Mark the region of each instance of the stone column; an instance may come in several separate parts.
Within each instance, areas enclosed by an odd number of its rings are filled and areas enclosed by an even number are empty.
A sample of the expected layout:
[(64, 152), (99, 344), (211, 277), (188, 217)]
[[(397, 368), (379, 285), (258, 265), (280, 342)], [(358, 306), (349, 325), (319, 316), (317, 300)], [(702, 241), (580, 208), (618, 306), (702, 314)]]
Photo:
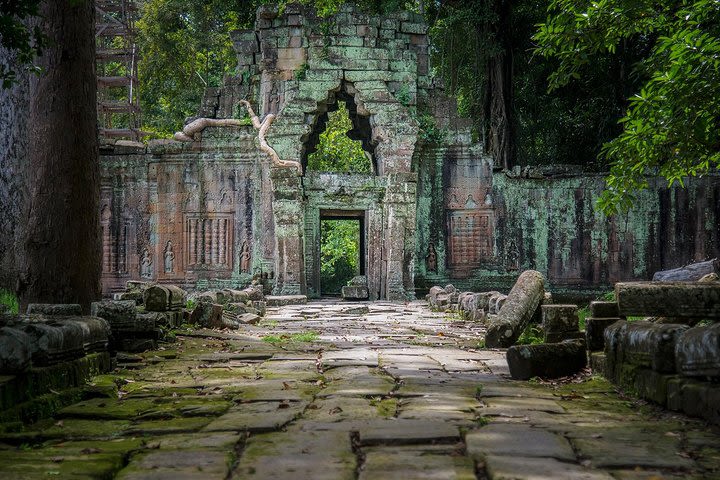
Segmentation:
[(415, 202), (416, 196), (417, 174), (412, 172), (389, 173), (385, 198), (384, 213), (384, 242), (385, 246), (383, 259), (384, 295), (387, 300), (394, 301), (402, 301), (414, 298), (414, 274)]
[(306, 294), (303, 229), (304, 217), (304, 208), (302, 184), (301, 178), (295, 168), (271, 168), (271, 178), (273, 190), (273, 215), (275, 226), (275, 285), (273, 293), (277, 295), (291, 295)]

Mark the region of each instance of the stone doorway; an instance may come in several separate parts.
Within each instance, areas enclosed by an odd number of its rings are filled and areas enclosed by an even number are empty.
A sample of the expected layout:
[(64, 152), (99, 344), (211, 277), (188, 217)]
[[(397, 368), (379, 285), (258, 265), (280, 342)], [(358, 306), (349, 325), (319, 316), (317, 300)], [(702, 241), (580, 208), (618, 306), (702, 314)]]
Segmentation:
[(320, 212), (320, 271), (315, 273), (320, 277), (320, 296), (340, 296), (342, 287), (355, 276), (366, 274), (366, 260), (367, 256), (365, 222), (366, 211), (337, 210)]

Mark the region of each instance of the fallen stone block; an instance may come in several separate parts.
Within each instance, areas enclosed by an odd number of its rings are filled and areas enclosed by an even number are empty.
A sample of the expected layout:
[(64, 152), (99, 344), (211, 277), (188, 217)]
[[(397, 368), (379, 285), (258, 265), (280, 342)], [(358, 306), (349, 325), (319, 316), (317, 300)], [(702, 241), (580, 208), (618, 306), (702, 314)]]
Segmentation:
[(263, 316), (265, 316), (267, 304), (264, 300), (254, 300), (256, 301), (252, 301), (252, 307), (256, 310), (258, 315)]
[(592, 352), (604, 350), (605, 341), (604, 336), (605, 329), (614, 323), (620, 320), (619, 318), (601, 318), (589, 317), (585, 319), (585, 336), (588, 350)]
[(507, 299), (507, 295), (501, 293), (497, 293), (490, 297), (488, 301), (488, 313), (493, 314), (498, 314)]
[(28, 319), (19, 324), (15, 328), (24, 331), (31, 339), (31, 348), (32, 362), (34, 366), (48, 366), (82, 357), (85, 353), (83, 338), (83, 329), (76, 323), (61, 324), (47, 321), (42, 318), (37, 319)]
[(111, 336), (111, 330), (108, 322), (101, 318), (97, 317), (83, 316), (57, 319), (57, 323), (76, 325), (82, 333), (82, 341), (84, 353), (87, 354), (106, 351), (109, 347), (109, 343)]
[(191, 314), (190, 319), (191, 323), (200, 325), (204, 327), (213, 328), (223, 328), (224, 324), (222, 320), (223, 316), (223, 306), (219, 304), (214, 303), (200, 302), (195, 308)]
[(228, 289), (224, 289), (216, 292), (217, 298), (218, 303), (225, 305), (226, 304), (232, 303), (236, 304), (240, 303), (244, 304), (250, 300), (248, 292), (240, 290)]
[(589, 306), (591, 317), (598, 318), (615, 318), (619, 317), (619, 312), (617, 302), (613, 301), (592, 301)]
[(275, 307), (289, 305), (296, 305), (307, 304), (307, 296), (303, 295), (287, 295), (283, 296), (270, 296), (264, 297), (268, 307)]
[[(579, 319), (576, 305), (541, 305), (542, 317), (542, 327), (546, 335), (554, 335), (566, 333), (574, 333), (579, 331)], [(546, 343), (557, 343), (555, 342), (548, 342), (546, 339)]]
[(260, 321), (261, 317), (257, 315), (251, 313), (247, 313), (238, 317), (238, 321), (247, 324), (254, 325), (258, 323)]
[(125, 300), (123, 301), (107, 301), (93, 302), (91, 305), (91, 316), (103, 318), (108, 322), (112, 330), (134, 330), (136, 327), (136, 317), (137, 313), (135, 301)]
[(587, 358), (584, 340), (573, 340), (565, 342), (550, 344), (520, 345), (508, 348), (506, 356), (512, 379), (526, 380), (533, 377), (548, 378), (557, 378), (575, 374), (587, 366)]
[(27, 314), (40, 314), (52, 316), (78, 316), (82, 315), (82, 307), (78, 304), (46, 304), (30, 303), (27, 308)]
[(710, 326), (694, 327), (680, 333), (675, 346), (675, 356), (677, 371), (684, 376), (699, 377), (720, 377), (720, 324), (714, 324)]
[(615, 289), (620, 316), (651, 316), (720, 319), (720, 283), (674, 282), (670, 283), (662, 282), (623, 282), (615, 284)]
[(653, 281), (664, 282), (675, 282), (679, 281), (688, 282), (698, 281), (703, 277), (709, 274), (720, 274), (720, 260), (716, 258), (711, 260), (692, 264), (679, 268), (668, 270), (655, 272), (652, 279)]
[(145, 289), (143, 296), (146, 311), (164, 312), (166, 311), (177, 310), (185, 306), (187, 295), (185, 291), (174, 285), (159, 285), (155, 284)]
[(344, 300), (367, 300), (369, 297), (369, 290), (367, 286), (343, 286), (341, 289), (341, 295)]
[(632, 378), (625, 378), (631, 375), (632, 369), (643, 368), (648, 368), (661, 373), (675, 373), (675, 347), (678, 336), (689, 327), (685, 325), (669, 324), (659, 325), (645, 321), (630, 322), (618, 321), (605, 329), (605, 348), (608, 377), (615, 382), (630, 385)]
[(7, 375), (20, 373), (28, 369), (32, 364), (32, 338), (26, 333), (11, 327), (2, 327), (0, 330), (0, 374)]
[(493, 321), (489, 324), (485, 338), (486, 346), (491, 348), (508, 347), (514, 344), (534, 314), (544, 297), (544, 276), (537, 271), (529, 270), (522, 273), (508, 295), (506, 301)]
[(585, 332), (578, 331), (572, 332), (556, 332), (544, 333), (544, 343), (559, 343), (568, 340), (573, 340), (580, 339), (585, 341)]

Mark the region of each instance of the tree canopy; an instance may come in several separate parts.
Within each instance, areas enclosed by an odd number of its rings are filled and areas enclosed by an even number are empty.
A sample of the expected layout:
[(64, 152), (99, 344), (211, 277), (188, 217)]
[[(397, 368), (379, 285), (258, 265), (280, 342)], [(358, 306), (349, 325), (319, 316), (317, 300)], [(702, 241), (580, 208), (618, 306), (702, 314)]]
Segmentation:
[(558, 60), (557, 66), (550, 76), (550, 88), (559, 88), (587, 77), (589, 68), (598, 60), (616, 57), (631, 45), (644, 49), (644, 55), (633, 64), (631, 74), (640, 80), (638, 89), (630, 98), (625, 116), (620, 120), (623, 130), (618, 136), (604, 145), (600, 155), (612, 164), (606, 190), (598, 205), (608, 214), (629, 208), (634, 200), (634, 193), (648, 187), (648, 176), (662, 175), (671, 184), (678, 181), (682, 186), (684, 177), (704, 174), (720, 168), (720, 51), (720, 3), (711, 0), (668, 2), (605, 0), (599, 2), (555, 0), (550, 5), (550, 15), (535, 37), (539, 43), (538, 51), (544, 58)]

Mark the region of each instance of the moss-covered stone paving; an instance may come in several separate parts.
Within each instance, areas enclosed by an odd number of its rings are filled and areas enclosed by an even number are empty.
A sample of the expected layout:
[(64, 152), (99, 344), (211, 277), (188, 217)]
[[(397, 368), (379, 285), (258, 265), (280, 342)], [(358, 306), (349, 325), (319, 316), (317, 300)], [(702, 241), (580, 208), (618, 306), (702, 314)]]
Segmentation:
[[(77, 478), (82, 479), (385, 479), (394, 478), (469, 479), (720, 479), (720, 430), (701, 421), (662, 410), (619, 393), (601, 377), (587, 377), (570, 383), (510, 381), (503, 351), (476, 349), (483, 326), (432, 313), (420, 302), (403, 305), (373, 302), (365, 314), (343, 313), (348, 304), (319, 302), (270, 310), (265, 322), (232, 333), (207, 330), (182, 331), (176, 344), (138, 355), (119, 354), (117, 370), (94, 378), (81, 393), (82, 400), (55, 411), (53, 416), (28, 425), (11, 422), (0, 424), (0, 478), (17, 479)], [(267, 336), (288, 339), (280, 342), (265, 342)]]

